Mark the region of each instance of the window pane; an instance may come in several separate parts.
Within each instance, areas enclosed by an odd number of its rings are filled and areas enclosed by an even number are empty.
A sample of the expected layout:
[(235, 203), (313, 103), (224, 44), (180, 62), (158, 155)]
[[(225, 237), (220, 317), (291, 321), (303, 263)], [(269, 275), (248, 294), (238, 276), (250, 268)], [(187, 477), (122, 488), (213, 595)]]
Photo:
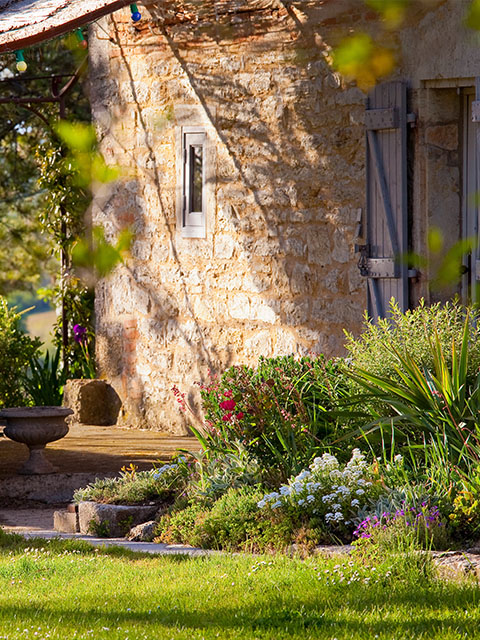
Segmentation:
[(191, 191), (190, 211), (197, 212), (201, 212), (203, 209), (202, 203), (203, 189), (203, 146), (191, 146), (190, 151)]

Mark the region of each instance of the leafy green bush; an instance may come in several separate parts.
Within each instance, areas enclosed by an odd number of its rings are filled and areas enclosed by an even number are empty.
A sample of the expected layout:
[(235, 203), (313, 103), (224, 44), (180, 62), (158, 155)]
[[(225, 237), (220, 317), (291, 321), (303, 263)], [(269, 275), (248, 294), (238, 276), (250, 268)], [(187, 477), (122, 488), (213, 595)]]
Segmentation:
[(9, 308), (5, 298), (0, 297), (0, 408), (5, 407), (23, 406), (28, 403), (25, 394), (22, 381), (25, 375), (31, 359), (36, 356), (41, 345), (40, 340), (31, 338), (21, 330), (20, 325), (21, 314), (17, 313), (14, 308)]
[(198, 519), (207, 507), (205, 502), (200, 500), (192, 500), (186, 503), (184, 503), (179, 507), (174, 505), (169, 513), (162, 515), (156, 527), (156, 541), (171, 544), (193, 544), (192, 539), (192, 533), (198, 521)]
[(422, 299), (418, 307), (402, 313), (394, 299), (390, 303), (390, 313), (388, 319), (379, 319), (375, 325), (365, 317), (364, 330), (357, 339), (347, 331), (345, 347), (349, 353), (348, 363), (353, 371), (360, 369), (376, 376), (400, 380), (398, 353), (403, 357), (408, 356), (421, 369), (433, 370), (435, 357), (430, 344), (432, 336), (436, 333), (442, 350), (445, 356), (447, 366), (451, 366), (451, 351), (452, 341), (458, 349), (462, 342), (465, 316), (468, 314), (471, 320), (469, 324), (468, 360), (467, 379), (470, 384), (474, 381), (480, 368), (480, 315), (478, 310), (468, 309), (456, 301), (428, 306)]
[(444, 345), (434, 325), (431, 334), (427, 336), (424, 360), (432, 363), (429, 367), (419, 362), (407, 349), (399, 350), (393, 345), (384, 345), (383, 350), (389, 357), (394, 376), (378, 375), (357, 367), (351, 370), (351, 377), (368, 392), (363, 401), (371, 401), (371, 408), (385, 406), (389, 408), (389, 415), (377, 417), (377, 425), (390, 421), (391, 427), (399, 435), (405, 436), (413, 443), (424, 442), (427, 449), (435, 453), (435, 458), (466, 468), (480, 461), (480, 431), (477, 418), (480, 414), (480, 375), (477, 362), (474, 377), (469, 373), (472, 369), (471, 359), (477, 356), (472, 340), (477, 330), (467, 312), (453, 335), (450, 344)]
[(185, 509), (162, 516), (157, 527), (158, 540), (164, 542), (189, 544), (197, 547), (214, 549), (256, 551), (274, 548), (279, 550), (289, 545), (294, 537), (294, 529), (293, 522), (280, 514), (263, 514), (256, 505), (264, 493), (259, 487), (242, 487), (230, 489), (212, 504), (207, 502), (199, 503), (191, 502)]
[(134, 465), (122, 469), (119, 477), (113, 478), (97, 479), (86, 487), (76, 491), (73, 497), (75, 502), (88, 501), (115, 504), (140, 504), (152, 501), (171, 502), (185, 488), (185, 480), (183, 476), (183, 469), (176, 463), (164, 465), (158, 469), (154, 469), (147, 471), (138, 471)]
[(48, 349), (43, 357), (35, 355), (30, 359), (28, 372), (23, 377), (23, 383), (26, 393), (35, 406), (62, 406), (64, 386), (66, 381), (65, 371), (60, 361), (61, 350), (58, 346), (53, 356), (51, 358)]
[(458, 484), (456, 494), (453, 503), (453, 508), (449, 518), (457, 539), (459, 537), (472, 539), (473, 538), (477, 539), (480, 532), (480, 465), (475, 466), (468, 475), (464, 475)]
[(179, 457), (179, 464), (185, 468), (185, 477), (188, 477), (187, 494), (192, 497), (217, 498), (231, 488), (258, 484), (261, 477), (261, 469), (256, 460), (252, 458), (241, 443), (232, 442), (230, 451), (212, 453), (206, 449), (199, 452), (186, 452), (189, 458)]
[(306, 357), (296, 360), (292, 355), (275, 358), (260, 357), (256, 370), (247, 366), (231, 367), (218, 378), (214, 377), (210, 384), (200, 386), (206, 420), (206, 434), (195, 432), (205, 450), (227, 450), (232, 442), (240, 441), (262, 467), (281, 480), (302, 469), (317, 454), (324, 451), (334, 438), (338, 424), (330, 412), (337, 408), (338, 399), (346, 393), (347, 386), (345, 376), (337, 361)]

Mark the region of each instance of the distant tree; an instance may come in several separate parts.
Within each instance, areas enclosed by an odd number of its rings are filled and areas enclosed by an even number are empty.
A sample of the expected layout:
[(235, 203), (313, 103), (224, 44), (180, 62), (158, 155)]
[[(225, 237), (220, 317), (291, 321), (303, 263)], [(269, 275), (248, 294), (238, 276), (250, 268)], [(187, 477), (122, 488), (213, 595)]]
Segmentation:
[[(52, 231), (53, 218), (47, 190), (39, 181), (46, 154), (61, 153), (60, 144), (54, 130), (54, 124), (58, 117), (58, 104), (33, 104), (28, 106), (12, 103), (0, 104), (0, 206), (0, 294), (7, 294), (17, 290), (35, 290), (47, 273), (53, 277), (58, 273), (58, 243)], [(76, 70), (85, 56), (85, 51), (75, 46), (76, 40), (63, 38), (44, 43), (25, 51), (28, 68), (24, 75), (16, 71), (14, 54), (5, 54), (0, 57), (0, 98), (21, 98), (27, 96), (51, 96), (52, 75), (60, 75), (58, 87), (62, 86)], [(67, 117), (73, 120), (87, 122), (91, 119), (88, 101), (81, 81), (73, 87), (67, 98)], [(82, 209), (82, 204), (78, 203), (78, 209)]]

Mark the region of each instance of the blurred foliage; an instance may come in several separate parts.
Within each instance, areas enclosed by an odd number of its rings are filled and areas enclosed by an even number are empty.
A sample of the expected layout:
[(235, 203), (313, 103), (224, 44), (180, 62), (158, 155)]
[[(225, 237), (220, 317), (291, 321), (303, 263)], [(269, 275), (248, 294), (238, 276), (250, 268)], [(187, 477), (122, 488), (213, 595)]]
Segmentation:
[(32, 358), (36, 357), (41, 344), (39, 340), (31, 338), (23, 332), (20, 326), (21, 315), (13, 308), (9, 308), (6, 299), (0, 296), (0, 408), (7, 406), (23, 406), (26, 402), (22, 381), (25, 376)]
[[(46, 205), (47, 191), (38, 181), (39, 173), (36, 150), (51, 141), (53, 133), (49, 123), (58, 115), (58, 104), (37, 104), (32, 111), (21, 105), (11, 102), (6, 104), (0, 104), (0, 199), (0, 293), (3, 294), (18, 290), (34, 291), (45, 274), (54, 275), (59, 267), (53, 256), (54, 239), (46, 233), (41, 217)], [(51, 74), (62, 74), (61, 85), (68, 81), (68, 76), (74, 73), (79, 61), (78, 56), (85, 57), (85, 52), (65, 47), (64, 41), (57, 39), (29, 49), (24, 53), (29, 67), (24, 76), (15, 71), (15, 58), (13, 54), (0, 55), (0, 97), (22, 98), (29, 95), (40, 96), (51, 96)], [(90, 118), (88, 102), (80, 81), (69, 94), (69, 116), (85, 121)]]
[(405, 17), (407, 9), (410, 3), (410, 0), (365, 0), (367, 6), (378, 12), (388, 28), (393, 29), (401, 25)]
[(123, 261), (130, 248), (133, 237), (132, 232), (127, 229), (120, 232), (114, 245), (106, 240), (103, 228), (99, 227), (93, 227), (91, 240), (86, 238), (80, 238), (76, 243), (72, 251), (72, 260), (77, 269), (82, 268), (87, 270), (87, 274), (83, 277), (87, 280), (89, 273), (99, 277), (107, 276), (117, 264)]
[[(414, 15), (420, 8), (429, 9), (441, 4), (441, 0), (363, 0), (366, 7), (375, 11), (378, 17), (378, 21), (374, 23), (374, 29), (357, 29), (342, 39), (332, 52), (330, 59), (331, 65), (349, 81), (355, 81), (360, 88), (366, 91), (373, 87), (377, 82), (389, 76), (393, 71), (397, 63), (396, 50), (394, 39), (395, 31), (408, 21), (409, 15)], [(464, 24), (474, 30), (480, 30), (480, 0), (468, 0), (465, 4), (465, 11)]]
[(465, 22), (466, 26), (475, 30), (480, 30), (480, 0), (471, 0), (466, 13), (465, 18)]
[(456, 242), (448, 249), (445, 248), (445, 239), (441, 230), (433, 226), (428, 232), (427, 239), (428, 256), (415, 253), (409, 253), (405, 255), (403, 261), (408, 263), (410, 266), (429, 271), (429, 282), (431, 291), (440, 291), (458, 284), (465, 271), (465, 257), (475, 251), (478, 245), (477, 238), (473, 237), (462, 239)]
[(358, 33), (343, 39), (333, 54), (333, 67), (348, 79), (355, 79), (359, 87), (366, 90), (374, 86), (377, 80), (390, 74), (393, 70), (396, 62), (393, 50), (387, 47), (377, 44), (367, 33)]

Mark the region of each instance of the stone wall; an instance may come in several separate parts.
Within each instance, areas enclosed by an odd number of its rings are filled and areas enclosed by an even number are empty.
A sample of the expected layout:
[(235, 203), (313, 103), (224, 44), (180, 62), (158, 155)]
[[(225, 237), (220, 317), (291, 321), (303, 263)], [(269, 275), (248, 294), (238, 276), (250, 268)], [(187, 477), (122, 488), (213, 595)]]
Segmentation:
[[(128, 225), (136, 231), (130, 259), (97, 287), (97, 355), (102, 374), (112, 382), (124, 403), (123, 422), (181, 434), (192, 418), (179, 412), (171, 390), (174, 384), (186, 393), (195, 413), (199, 404), (195, 383), (207, 380), (210, 371), (217, 372), (234, 363), (255, 363), (259, 355), (342, 353), (343, 329), (359, 330), (365, 305), (365, 284), (359, 274), (354, 247), (364, 200), (364, 93), (332, 71), (326, 60), (336, 39), (354, 22), (357, 27), (373, 19), (358, 0), (292, 3), (263, 0), (182, 3), (174, 1), (151, 3), (136, 26), (125, 9), (93, 26), (90, 38), (92, 107), (106, 160), (124, 168), (123, 177), (111, 193), (98, 196), (94, 219), (112, 236)], [(213, 204), (207, 212), (207, 239), (180, 237), (175, 219), (176, 169), (178, 126), (203, 123), (215, 148)]]

